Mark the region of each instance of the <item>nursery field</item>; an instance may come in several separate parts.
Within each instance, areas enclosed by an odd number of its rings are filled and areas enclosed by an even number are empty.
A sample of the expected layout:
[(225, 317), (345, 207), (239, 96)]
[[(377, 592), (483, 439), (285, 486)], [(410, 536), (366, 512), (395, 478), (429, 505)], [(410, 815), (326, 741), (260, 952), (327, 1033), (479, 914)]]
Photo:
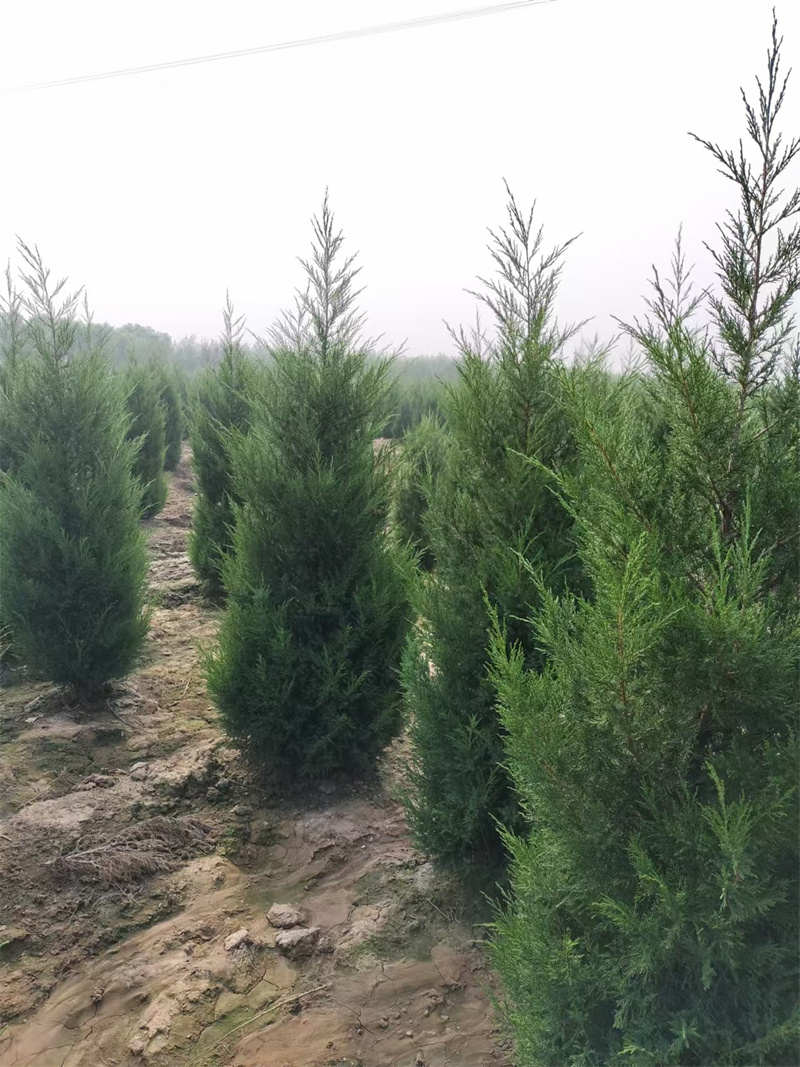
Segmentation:
[[(216, 632), (218, 614), (202, 600), (185, 552), (194, 493), (186, 454), (171, 478), (165, 509), (148, 522), (151, 591), (156, 604), (142, 665), (99, 704), (70, 704), (51, 685), (12, 684), (0, 691), (0, 1060), (7, 1067), (77, 1067), (81, 1065), (259, 1065), (363, 1064), (380, 1065), (510, 1064), (508, 1046), (498, 1031), (490, 1002), (493, 982), (481, 945), (483, 926), (470, 926), (454, 911), (454, 890), (411, 845), (396, 788), (404, 741), (396, 742), (377, 779), (353, 789), (325, 780), (296, 802), (279, 801), (255, 787), (236, 753), (227, 745), (204, 687), (199, 657)], [(298, 922), (302, 934), (270, 924), (266, 914), (275, 903), (290, 906), (275, 922)]]
[(698, 273), (680, 228), (669, 253), (657, 248), (644, 301), (605, 343), (562, 315), (561, 282), (577, 241), (506, 187), (505, 214), (487, 233), (488, 272), (476, 275), (474, 326), (450, 328), (453, 355), (411, 357), (368, 332), (359, 261), (324, 193), (293, 300), (257, 336), (227, 291), (218, 342), (179, 344), (147, 327), (95, 325), (85, 292), (53, 274), (37, 245), (20, 238), (0, 296), (0, 1067), (302, 1067), (662, 1067), (788, 1067), (800, 1063), (798, 794), (800, 742), (800, 138), (784, 105), (790, 80), (775, 12), (762, 73), (740, 93), (743, 137), (730, 148), (692, 132), (693, 147), (725, 180)]

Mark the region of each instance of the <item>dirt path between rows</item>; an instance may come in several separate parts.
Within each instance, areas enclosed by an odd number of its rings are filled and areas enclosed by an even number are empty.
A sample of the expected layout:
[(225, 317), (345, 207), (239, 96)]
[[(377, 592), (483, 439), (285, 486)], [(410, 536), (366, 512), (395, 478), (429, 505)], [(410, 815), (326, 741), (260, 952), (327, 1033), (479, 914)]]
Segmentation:
[[(356, 790), (325, 781), (300, 804), (265, 799), (222, 734), (201, 677), (201, 649), (213, 642), (218, 616), (201, 599), (185, 553), (192, 503), (191, 475), (186, 456), (172, 479), (167, 507), (149, 523), (153, 622), (142, 668), (95, 706), (69, 706), (53, 687), (19, 681), (0, 690), (0, 1063), (5, 1067), (103, 1067), (146, 1064), (152, 1067), (234, 1067), (507, 1065), (512, 1062), (491, 1007), (492, 979), (480, 942), (485, 928), (466, 923), (453, 909), (454, 891), (411, 846), (396, 790), (405, 752), (400, 741), (388, 756), (380, 783)], [(275, 902), (289, 909), (269, 922), (266, 913)]]

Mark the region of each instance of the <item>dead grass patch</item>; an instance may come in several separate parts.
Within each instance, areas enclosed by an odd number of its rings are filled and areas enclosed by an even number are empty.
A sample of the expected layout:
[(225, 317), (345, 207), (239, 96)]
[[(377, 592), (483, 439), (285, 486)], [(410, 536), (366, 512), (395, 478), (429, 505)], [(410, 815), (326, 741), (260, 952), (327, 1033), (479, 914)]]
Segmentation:
[(46, 865), (52, 877), (58, 881), (75, 881), (105, 888), (120, 888), (151, 875), (173, 869), (195, 854), (211, 852), (214, 844), (210, 828), (203, 822), (193, 817), (156, 816), (130, 826), (120, 833), (89, 847), (80, 847), (84, 842), (70, 852), (50, 860)]

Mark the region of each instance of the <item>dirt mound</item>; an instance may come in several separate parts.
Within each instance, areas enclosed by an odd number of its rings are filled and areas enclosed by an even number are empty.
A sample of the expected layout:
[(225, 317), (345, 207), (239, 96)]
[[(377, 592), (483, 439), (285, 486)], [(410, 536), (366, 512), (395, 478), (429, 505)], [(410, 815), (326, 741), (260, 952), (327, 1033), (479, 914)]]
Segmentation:
[(6, 1067), (95, 1067), (99, 1064), (163, 1067), (354, 1065), (510, 1064), (490, 1009), (491, 980), (478, 935), (453, 907), (455, 892), (411, 846), (401, 808), (392, 798), (392, 768), (404, 760), (400, 742), (387, 763), (388, 785), (353, 792), (328, 782), (302, 806), (265, 799), (224, 739), (204, 689), (198, 649), (212, 642), (219, 616), (201, 600), (186, 557), (185, 538), (191, 519), (191, 476), (185, 460), (173, 476), (169, 501), (161, 515), (148, 522), (155, 607), (146, 656), (138, 672), (91, 708), (69, 706), (53, 687), (16, 684), (5, 690), (0, 722), (0, 1061)]

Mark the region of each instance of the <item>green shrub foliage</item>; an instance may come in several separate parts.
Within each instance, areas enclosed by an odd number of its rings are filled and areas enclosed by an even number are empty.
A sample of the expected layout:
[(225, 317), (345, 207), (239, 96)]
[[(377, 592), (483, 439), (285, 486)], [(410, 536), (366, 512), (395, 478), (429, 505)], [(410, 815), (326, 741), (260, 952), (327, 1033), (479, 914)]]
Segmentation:
[(138, 449), (135, 454), (134, 471), (141, 487), (143, 516), (151, 517), (163, 508), (167, 494), (167, 483), (164, 475), (165, 439), (165, 412), (161, 400), (161, 388), (160, 373), (151, 366), (132, 363), (123, 374), (123, 383), (130, 420), (128, 432), (129, 439), (137, 443)]
[(442, 370), (452, 378), (455, 374), (455, 361), (418, 357), (416, 359), (397, 361), (402, 364), (408, 362), (412, 366), (408, 370), (404, 367), (392, 385), (390, 395), (392, 413), (383, 428), (382, 436), (397, 439), (402, 438), (424, 419), (440, 419), (442, 399), (444, 394), (443, 381), (437, 378), (427, 378), (415, 381), (411, 376), (416, 372), (421, 372), (425, 362), (430, 362), (434, 368), (443, 363)]
[(457, 334), (461, 355), (458, 384), (447, 387), (445, 405), (449, 444), (446, 463), (436, 481), (425, 517), (426, 546), (436, 560), (434, 577), (419, 584), (417, 611), (422, 621), (410, 638), (404, 661), (404, 687), (414, 749), (409, 814), (419, 844), (446, 864), (493, 863), (502, 857), (496, 819), (515, 824), (518, 806), (503, 765), (502, 740), (487, 672), (489, 604), (495, 609), (526, 648), (529, 666), (541, 667), (541, 654), (515, 620), (537, 594), (537, 578), (558, 589), (579, 579), (570, 557), (572, 520), (552, 491), (552, 477), (541, 465), (560, 469), (573, 461), (574, 449), (559, 400), (558, 356), (570, 334), (554, 322), (553, 308), (565, 245), (545, 252), (541, 232), (510, 196), (507, 228), (493, 234), (491, 248), (498, 276), (485, 284), (480, 297), (493, 315), (498, 333), (490, 345), (479, 335)]
[(164, 470), (171, 471), (175, 469), (180, 459), (184, 434), (183, 404), (181, 398), (177, 372), (165, 363), (154, 363), (153, 368), (159, 384), (159, 396), (164, 414), (165, 426), (165, 443)]
[(342, 240), (326, 200), (314, 226), (313, 257), (305, 264), (309, 285), (294, 314), (283, 319), (273, 335), (273, 360), (260, 414), (247, 438), (235, 440), (235, 484), (242, 503), (238, 506), (233, 555), (225, 570), (228, 601), (217, 653), (209, 662), (208, 682), (228, 730), (258, 766), (281, 779), (305, 779), (340, 771), (367, 772), (399, 726), (399, 687), (396, 675), (408, 614), (405, 597), (406, 567), (391, 551), (386, 532), (389, 490), (385, 456), (373, 451), (373, 439), (385, 418), (389, 364), (374, 357), (361, 336), (362, 321), (355, 308), (353, 259), (341, 257)]
[(223, 314), (222, 358), (218, 366), (206, 370), (199, 379), (194, 396), (191, 430), (191, 440), (196, 487), (193, 526), (189, 542), (190, 558), (208, 596), (216, 600), (224, 594), (223, 563), (231, 548), (234, 518), (233, 507), (238, 501), (232, 473), (231, 435), (248, 433), (256, 387), (252, 363), (240, 346), (244, 320), (236, 317), (229, 298)]
[(12, 634), (15, 654), (33, 674), (87, 692), (127, 672), (134, 662), (148, 628), (144, 602), (146, 563), (144, 540), (139, 528), (139, 490), (132, 474), (136, 446), (125, 437), (128, 423), (123, 397), (105, 359), (90, 345), (82, 344), (82, 332), (75, 318), (77, 295), (66, 295), (64, 280), (54, 284), (37, 251), (21, 243), (24, 289), (17, 307), (19, 332), (25, 343), (25, 358), (10, 366), (2, 387), (0, 436), (7, 468), (0, 478), (0, 591), (3, 621)]
[(24, 435), (27, 429), (22, 412), (18, 411), (11, 402), (17, 376), (29, 347), (29, 341), (26, 328), (24, 295), (16, 287), (10, 263), (5, 273), (6, 291), (0, 298), (0, 471), (12, 470), (17, 461), (24, 456), (25, 446)]
[(435, 559), (423, 521), (428, 505), (428, 500), (434, 497), (437, 478), (444, 465), (448, 438), (439, 420), (427, 415), (404, 435), (397, 448), (398, 452), (393, 461), (393, 493), (391, 515), (392, 530), (399, 541), (412, 547), (418, 556), (420, 567), (429, 571), (434, 567)]
[(646, 355), (645, 375), (621, 380), (613, 407), (588, 389), (571, 388), (568, 401), (583, 462), (581, 477), (558, 479), (576, 517), (581, 559), (590, 582), (589, 597), (557, 596), (542, 587), (532, 620), (533, 639), (549, 656), (543, 672), (528, 669), (524, 650), (497, 627), (492, 664), (511, 772), (532, 829), (525, 837), (506, 836), (512, 860), (511, 894), (498, 924), (494, 955), (504, 981), (521, 1064), (608, 1065), (788, 1064), (798, 1062), (798, 946), (797, 723), (800, 647), (797, 583), (798, 427), (796, 337), (789, 306), (799, 287), (800, 230), (786, 225), (800, 197), (780, 195), (778, 182), (800, 149), (797, 140), (781, 147), (775, 123), (784, 94), (774, 30), (766, 78), (745, 117), (758, 162), (702, 141), (740, 190), (740, 211), (729, 216), (714, 254), (721, 285), (709, 302), (713, 332), (693, 324), (703, 298), (694, 298), (679, 248), (669, 284), (657, 277), (648, 318), (628, 328)]

